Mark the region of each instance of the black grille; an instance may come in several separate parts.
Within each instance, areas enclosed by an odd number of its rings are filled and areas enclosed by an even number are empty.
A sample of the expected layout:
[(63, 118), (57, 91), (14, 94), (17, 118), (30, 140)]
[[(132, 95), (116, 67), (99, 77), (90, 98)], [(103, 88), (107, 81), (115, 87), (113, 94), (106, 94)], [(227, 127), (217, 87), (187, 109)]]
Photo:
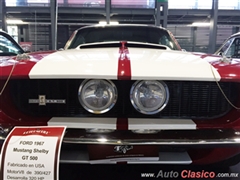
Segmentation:
[[(128, 81), (113, 81), (118, 90), (118, 99), (116, 105), (109, 112), (99, 115), (97, 115), (90, 113), (83, 108), (79, 102), (78, 97), (78, 90), (80, 85), (83, 80), (72, 79), (70, 80), (65, 79), (61, 80), (14, 80), (10, 81), (11, 89), (11, 95), (15, 104), (19, 110), (29, 115), (37, 117), (108, 117), (149, 118), (180, 118), (203, 119), (210, 119), (222, 116), (230, 111), (231, 107), (223, 96), (216, 83), (217, 82), (204, 82), (182, 81), (165, 81), (169, 89), (170, 95), (169, 101), (164, 110), (157, 114), (153, 115), (144, 115), (136, 111), (131, 104), (129, 96), (130, 88), (135, 81), (130, 80)], [(231, 102), (236, 104), (237, 96), (237, 84), (232, 83), (220, 82), (221, 87)], [(67, 104), (48, 104), (45, 106), (40, 106), (37, 104), (29, 104), (29, 99), (38, 99), (39, 95), (45, 95), (47, 99), (65, 99)]]

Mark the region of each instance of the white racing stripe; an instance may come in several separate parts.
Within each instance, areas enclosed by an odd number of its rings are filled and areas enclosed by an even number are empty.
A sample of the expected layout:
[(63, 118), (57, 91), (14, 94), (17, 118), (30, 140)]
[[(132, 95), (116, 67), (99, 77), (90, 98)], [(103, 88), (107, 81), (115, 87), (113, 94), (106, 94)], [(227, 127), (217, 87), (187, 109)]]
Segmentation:
[(65, 127), (70, 128), (89, 129), (111, 129), (115, 130), (116, 129), (116, 125), (117, 119), (115, 118), (86, 118), (64, 117), (52, 117), (49, 122), (48, 120), (48, 125), (51, 126), (67, 126)]
[[(149, 129), (156, 130), (192, 130), (196, 129), (196, 124), (190, 119), (139, 119), (132, 118), (128, 119), (128, 129), (131, 130), (151, 130)], [(51, 126), (67, 126), (67, 128), (91, 129), (107, 129), (116, 130), (117, 124), (117, 119), (115, 118), (90, 118), (60, 117), (53, 117), (48, 121), (48, 125)]]
[(100, 78), (113, 79), (117, 79), (118, 61), (119, 56), (118, 52), (119, 48), (101, 49), (75, 49), (60, 51), (56, 52), (45, 57), (34, 65), (29, 74), (29, 79), (38, 79), (36, 78), (48, 79), (52, 78), (57, 79), (61, 79), (59, 78), (65, 79), (74, 78), (72, 79), (81, 78)]
[[(218, 72), (207, 60), (207, 58), (203, 59), (198, 56), (188, 52), (165, 50), (129, 48), (129, 54), (128, 54), (131, 64), (131, 80), (147, 80), (151, 79), (166, 80), (176, 80), (211, 81), (220, 80), (221, 78)], [(86, 78), (117, 79), (118, 73), (119, 48), (95, 48), (91, 49), (75, 49), (59, 51), (45, 57), (34, 65), (29, 74), (29, 79), (40, 78), (44, 79), (53, 78), (59, 79), (74, 78)]]
[(142, 119), (132, 118), (128, 120), (129, 122), (129, 130), (140, 130), (144, 129), (159, 130), (187, 130), (196, 129), (196, 125), (192, 120), (188, 119)]
[(129, 56), (131, 61), (131, 65), (132, 79), (135, 80), (140, 80), (144, 79), (147, 80), (151, 79), (170, 80), (186, 80), (211, 81), (215, 81), (213, 71), (215, 75), (218, 82), (221, 78), (219, 74), (215, 68), (206, 60), (201, 58), (188, 52), (175, 51), (171, 50), (161, 50), (147, 49), (129, 48)]

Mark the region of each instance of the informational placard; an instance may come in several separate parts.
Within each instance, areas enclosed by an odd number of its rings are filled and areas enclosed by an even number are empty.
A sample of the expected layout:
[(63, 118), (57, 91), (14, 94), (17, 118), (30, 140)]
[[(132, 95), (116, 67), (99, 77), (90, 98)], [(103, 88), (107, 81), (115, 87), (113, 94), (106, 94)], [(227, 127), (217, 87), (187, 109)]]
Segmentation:
[(40, 126), (38, 127), (15, 127), (8, 136), (5, 141), (2, 148), (1, 155), (1, 168), (0, 179), (10, 179), (33, 180), (58, 180), (59, 170), (59, 164), (60, 150), (62, 142), (63, 136), (65, 132), (66, 127), (56, 127)]
[(19, 44), (25, 52), (31, 52), (32, 50), (32, 42), (19, 42)]

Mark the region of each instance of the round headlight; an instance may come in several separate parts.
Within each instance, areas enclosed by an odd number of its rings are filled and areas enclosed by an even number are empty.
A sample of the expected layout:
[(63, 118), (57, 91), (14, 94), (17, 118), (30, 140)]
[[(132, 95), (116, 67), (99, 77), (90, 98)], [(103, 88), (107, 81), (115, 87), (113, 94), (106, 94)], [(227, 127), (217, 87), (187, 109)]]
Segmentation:
[(87, 80), (83, 81), (79, 88), (79, 92), (78, 94), (79, 100), (82, 106), (88, 111), (95, 114), (100, 114), (104, 113), (108, 111), (115, 105), (117, 98), (117, 91), (116, 87), (111, 81), (103, 80)]
[(148, 80), (144, 81), (138, 81), (133, 84), (130, 92), (130, 96), (131, 102), (135, 109), (140, 112), (144, 114), (155, 114), (159, 112), (164, 109), (168, 101), (169, 97), (169, 92), (166, 84), (160, 81), (155, 81)]

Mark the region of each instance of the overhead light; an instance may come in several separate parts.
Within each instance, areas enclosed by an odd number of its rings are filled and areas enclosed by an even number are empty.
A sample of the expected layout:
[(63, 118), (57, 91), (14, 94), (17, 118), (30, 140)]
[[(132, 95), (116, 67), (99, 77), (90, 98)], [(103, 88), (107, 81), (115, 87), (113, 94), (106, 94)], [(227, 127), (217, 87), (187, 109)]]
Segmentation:
[(188, 26), (198, 26), (196, 27), (205, 26), (210, 26), (210, 23), (208, 22), (195, 22), (190, 25)]
[[(114, 25), (116, 25), (120, 23), (116, 21), (115, 21), (110, 21), (109, 24)], [(106, 25), (108, 23), (105, 21), (99, 21), (99, 24), (102, 25)]]
[(26, 22), (21, 21), (23, 20), (15, 19), (8, 19), (6, 20), (7, 24), (23, 24)]

